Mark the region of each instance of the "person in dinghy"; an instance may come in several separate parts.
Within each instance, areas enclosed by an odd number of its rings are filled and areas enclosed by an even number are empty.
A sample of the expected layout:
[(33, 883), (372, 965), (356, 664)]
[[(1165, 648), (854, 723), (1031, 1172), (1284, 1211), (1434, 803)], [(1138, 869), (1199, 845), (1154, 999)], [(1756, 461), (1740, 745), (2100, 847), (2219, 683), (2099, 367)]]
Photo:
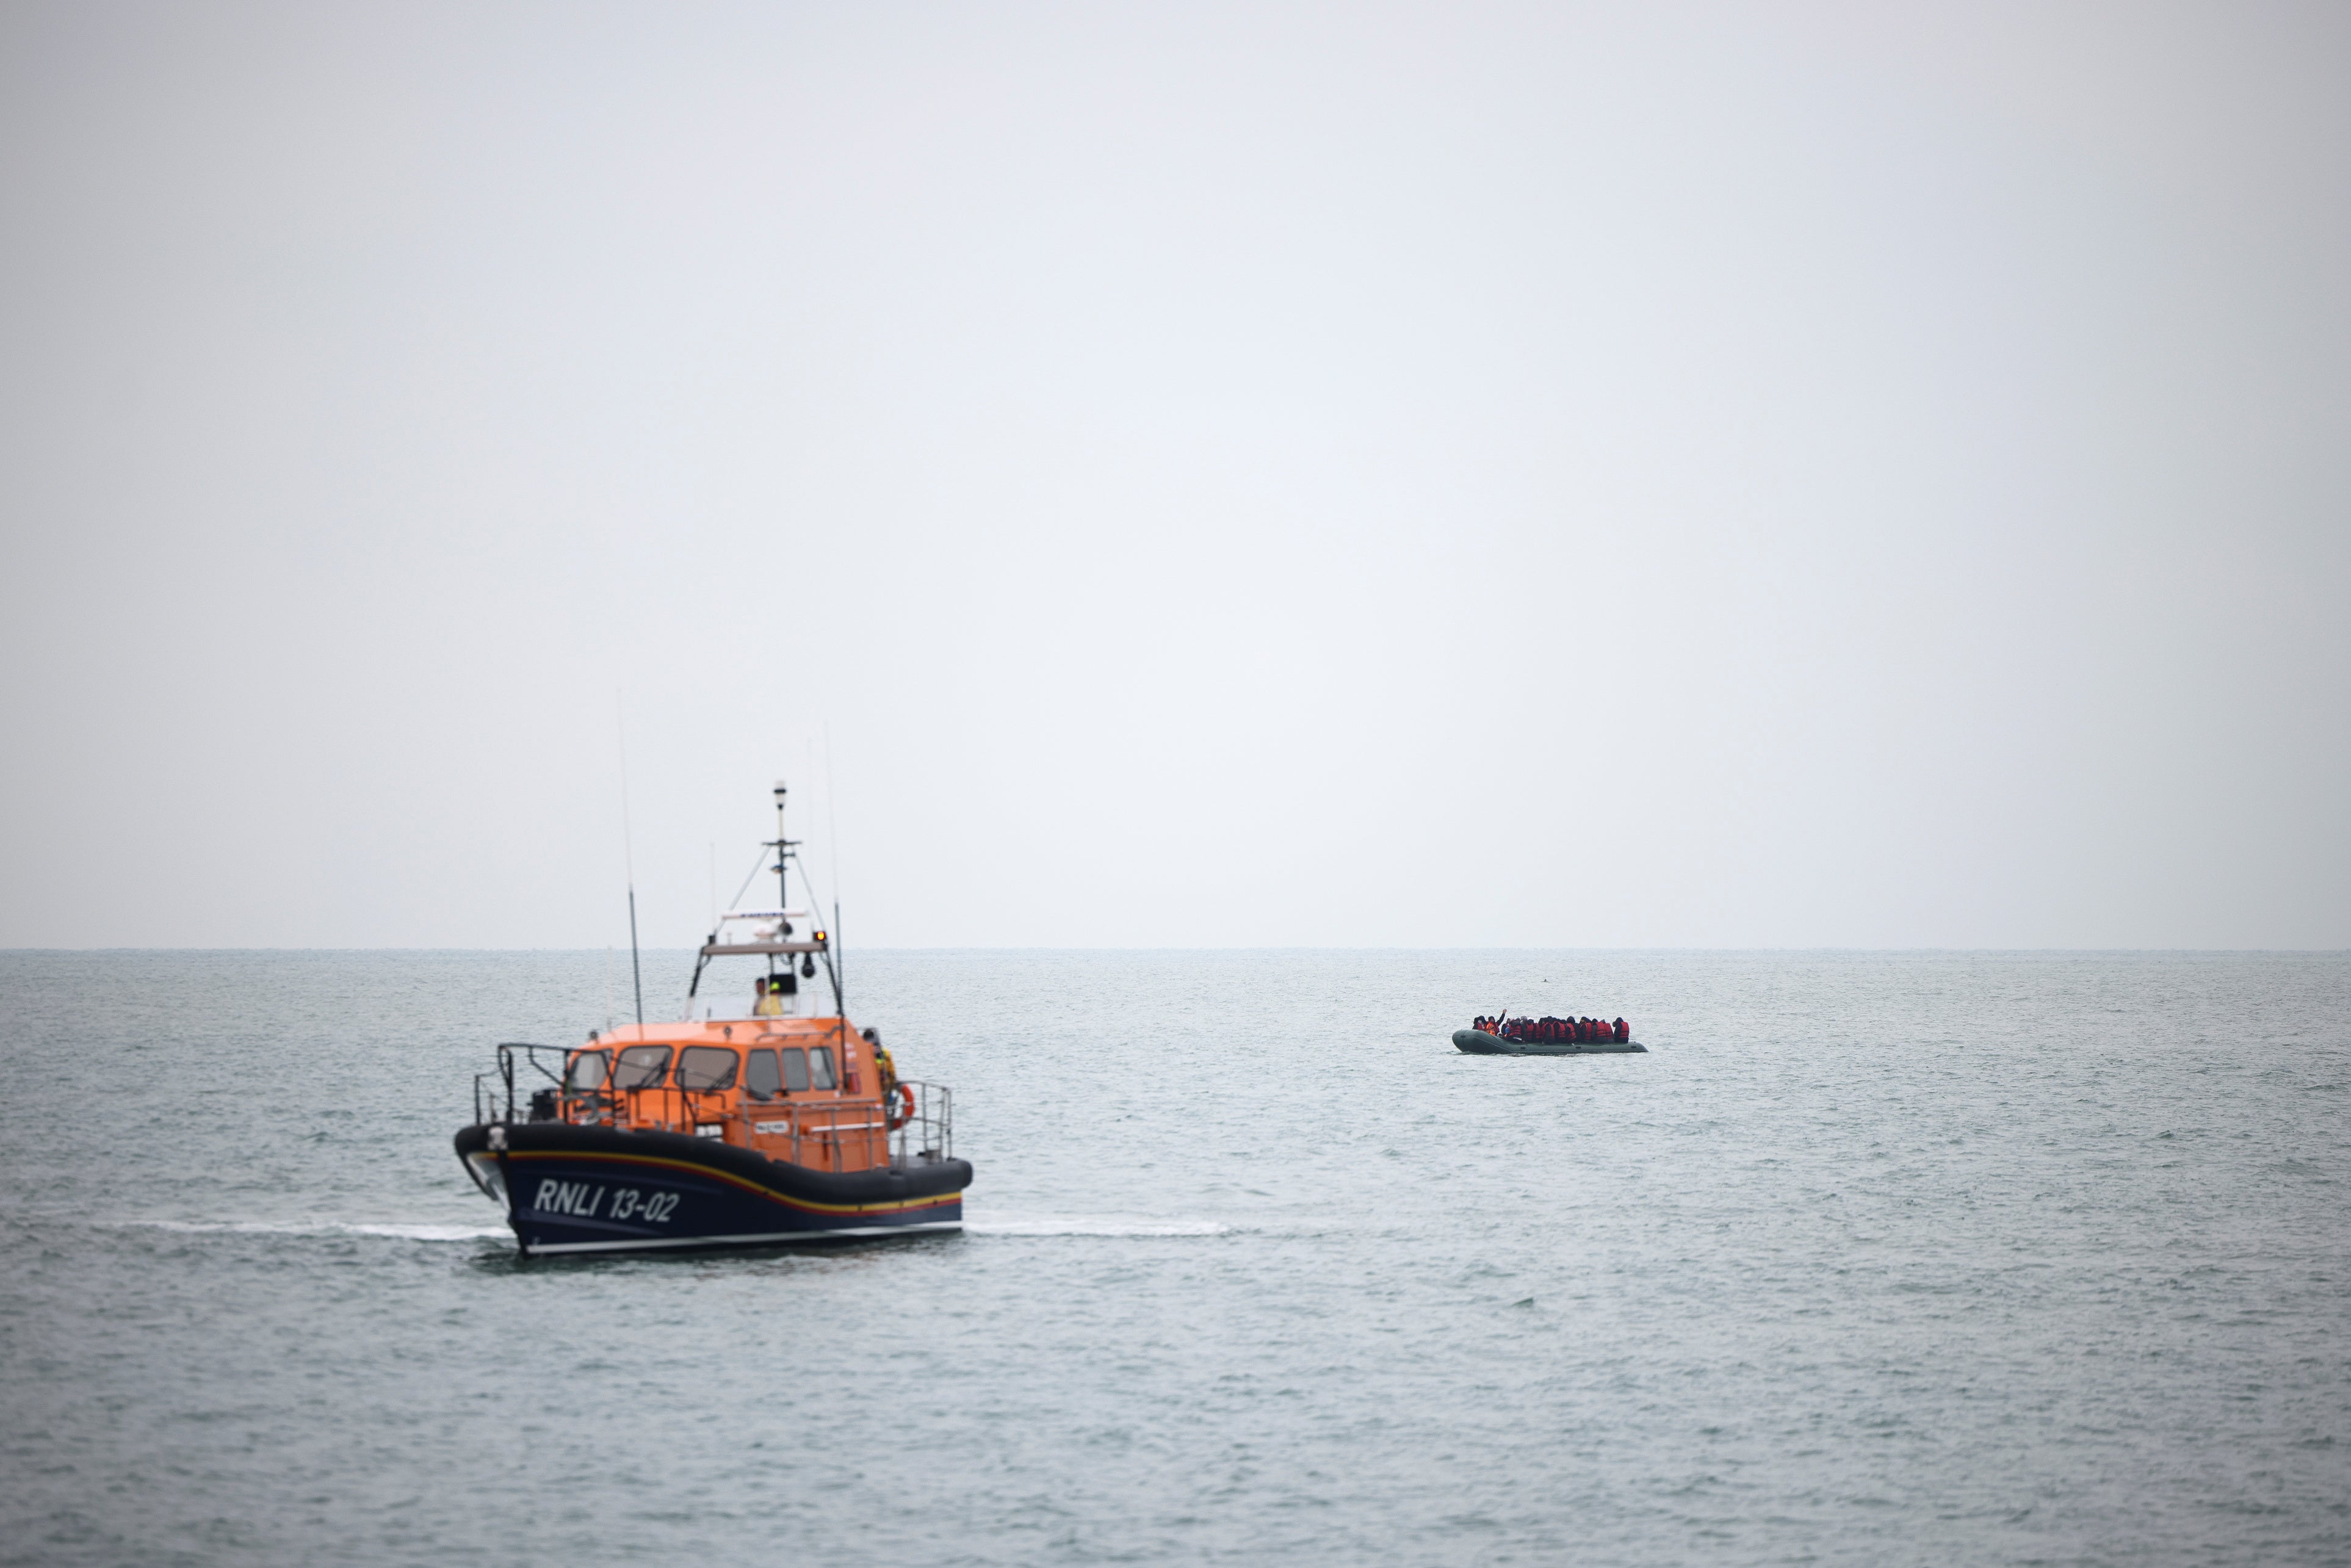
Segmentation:
[(1506, 1014), (1476, 1017), (1469, 1028), (1455, 1031), (1452, 1040), (1458, 1050), (1466, 1053), (1486, 1055), (1552, 1055), (1646, 1053), (1646, 1047), (1633, 1039), (1629, 1023), (1620, 1016), (1612, 1021), (1588, 1017), (1512, 1017)]

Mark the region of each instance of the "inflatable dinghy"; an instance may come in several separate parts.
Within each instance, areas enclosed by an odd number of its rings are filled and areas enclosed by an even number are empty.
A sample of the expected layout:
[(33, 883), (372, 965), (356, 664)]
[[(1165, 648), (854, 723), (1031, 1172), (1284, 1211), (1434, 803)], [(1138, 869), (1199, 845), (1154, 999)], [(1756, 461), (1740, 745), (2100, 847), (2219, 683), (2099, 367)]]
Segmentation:
[(1646, 1053), (1646, 1047), (1637, 1041), (1614, 1042), (1520, 1041), (1507, 1040), (1479, 1030), (1465, 1029), (1454, 1032), (1452, 1039), (1458, 1049), (1465, 1053), (1552, 1056), (1599, 1054)]

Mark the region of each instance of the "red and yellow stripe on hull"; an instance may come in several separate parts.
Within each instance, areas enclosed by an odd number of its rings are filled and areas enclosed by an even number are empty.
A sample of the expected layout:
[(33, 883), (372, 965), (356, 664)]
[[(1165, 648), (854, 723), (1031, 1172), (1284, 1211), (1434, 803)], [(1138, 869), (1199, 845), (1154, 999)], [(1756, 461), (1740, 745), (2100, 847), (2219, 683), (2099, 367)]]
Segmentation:
[(507, 1203), (510, 1222), (526, 1254), (642, 1251), (758, 1246), (959, 1230), (963, 1193), (972, 1176), (966, 1161), (945, 1160), (850, 1173), (823, 1172), (773, 1160), (716, 1141), (557, 1123), (465, 1128), (457, 1137), (457, 1153), (478, 1182)]

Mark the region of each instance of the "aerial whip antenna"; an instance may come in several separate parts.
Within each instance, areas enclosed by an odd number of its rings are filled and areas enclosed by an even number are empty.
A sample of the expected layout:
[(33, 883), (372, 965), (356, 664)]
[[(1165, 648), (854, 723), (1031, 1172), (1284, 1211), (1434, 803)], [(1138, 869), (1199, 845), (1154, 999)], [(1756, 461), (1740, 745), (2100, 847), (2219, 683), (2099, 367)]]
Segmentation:
[(633, 884), (632, 826), (631, 821), (626, 757), (624, 708), (620, 695), (616, 691), (616, 716), (619, 737), (624, 834), (624, 860), (626, 871), (632, 948), (632, 962), (637, 1026), (642, 1030), (644, 1022), (636, 905)]
[(829, 719), (824, 726), (826, 758), (825, 773), (833, 915), (831, 934), (834, 981), (837, 1007), (845, 1031), (845, 950), (841, 935), (840, 900), (841, 874), (838, 852), (837, 808), (832, 768), (832, 749)]

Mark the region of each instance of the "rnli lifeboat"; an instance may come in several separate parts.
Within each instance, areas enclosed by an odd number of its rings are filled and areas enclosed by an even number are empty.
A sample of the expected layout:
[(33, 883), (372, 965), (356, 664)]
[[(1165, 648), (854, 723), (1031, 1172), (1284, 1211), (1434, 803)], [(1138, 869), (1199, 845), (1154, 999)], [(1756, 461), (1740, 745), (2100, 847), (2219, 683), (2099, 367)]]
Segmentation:
[[(941, 1085), (900, 1077), (876, 1030), (852, 1028), (842, 1000), (841, 958), (831, 936), (788, 896), (798, 845), (782, 834), (785, 787), (778, 785), (778, 839), (762, 846), (776, 854), (777, 907), (728, 910), (699, 950), (682, 1020), (635, 1024), (590, 1034), (575, 1048), (516, 1042), (496, 1046), (495, 1068), (475, 1079), (475, 1120), (455, 1135), (456, 1155), (485, 1195), (505, 1207), (523, 1256), (747, 1248), (959, 1230), (972, 1166), (953, 1154), (952, 1093)], [(747, 1002), (731, 1008), (701, 991), (716, 960), (758, 959)], [(802, 1006), (820, 976), (831, 1009)]]

